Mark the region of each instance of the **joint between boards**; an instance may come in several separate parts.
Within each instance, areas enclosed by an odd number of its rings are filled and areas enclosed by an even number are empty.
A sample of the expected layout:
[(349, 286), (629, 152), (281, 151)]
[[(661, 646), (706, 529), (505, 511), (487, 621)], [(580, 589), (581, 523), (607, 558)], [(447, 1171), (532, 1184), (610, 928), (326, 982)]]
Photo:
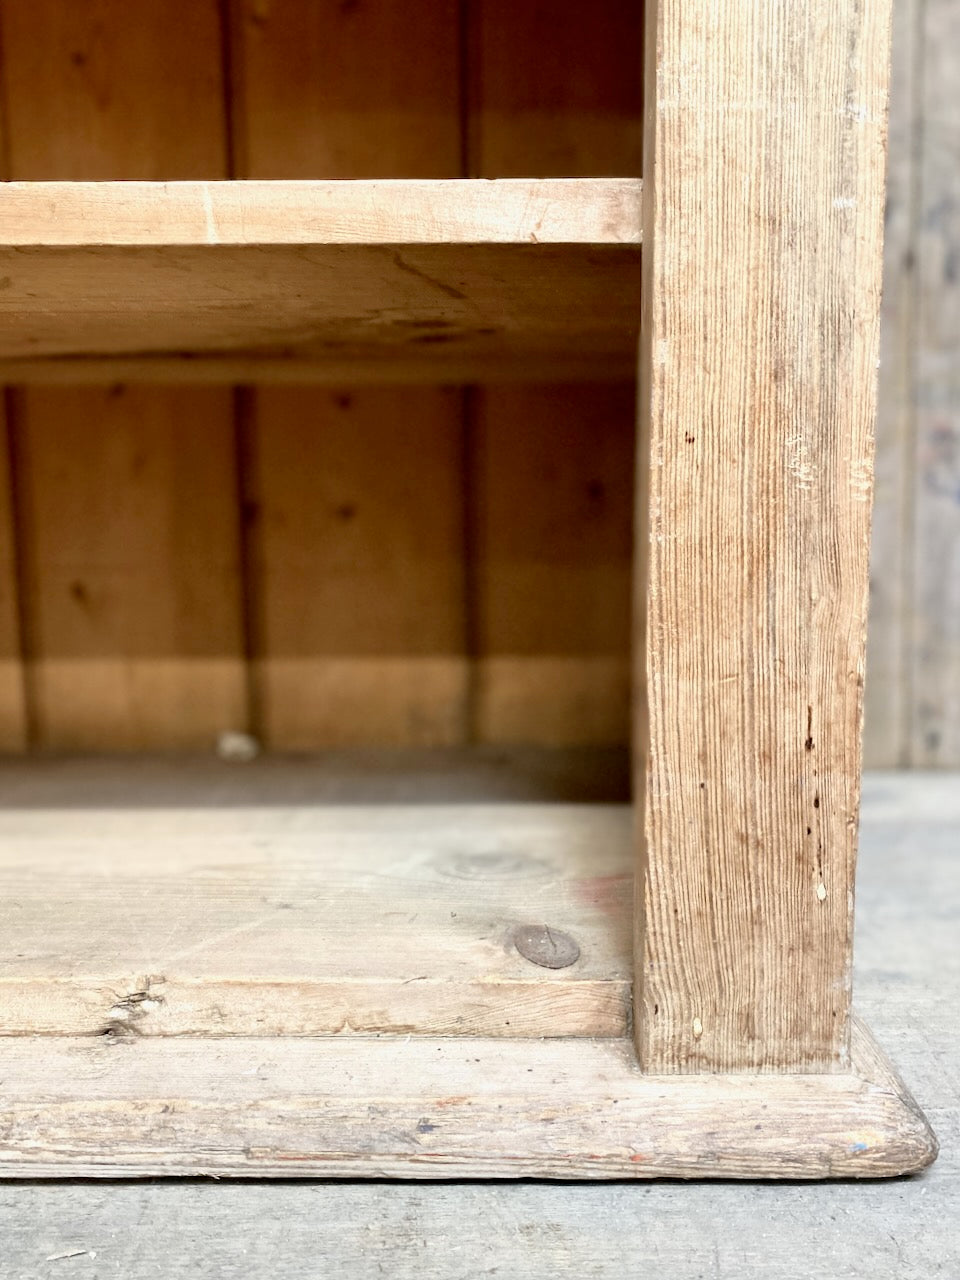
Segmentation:
[(256, 390), (252, 387), (240, 386), (233, 389), (233, 432), (239, 575), (241, 646), (245, 678), (246, 732), (260, 744), (264, 727), (263, 701), (259, 672), (259, 661), (263, 651), (261, 604), (263, 597), (258, 549), (260, 518), (260, 502), (254, 437), (256, 418)]
[(37, 712), (37, 699), (34, 685), (32, 660), (36, 650), (29, 605), (29, 589), (30, 523), (24, 489), (26, 465), (21, 437), (23, 420), (21, 393), (6, 386), (2, 389), (3, 405), (3, 446), (6, 456), (12, 549), (11, 554), (15, 640), (20, 672), (22, 719), (22, 747), (27, 752), (35, 751), (40, 744), (40, 729)]

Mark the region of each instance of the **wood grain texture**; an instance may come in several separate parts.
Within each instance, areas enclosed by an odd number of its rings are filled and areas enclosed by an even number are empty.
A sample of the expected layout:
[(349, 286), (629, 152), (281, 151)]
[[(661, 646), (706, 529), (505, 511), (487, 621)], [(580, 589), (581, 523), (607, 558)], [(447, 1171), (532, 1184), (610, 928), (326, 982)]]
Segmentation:
[[(251, 499), (265, 517), (250, 529), (254, 605), (259, 614), (253, 646), (260, 727), (273, 747), (328, 747), (347, 743), (446, 744), (463, 739), (467, 685), (460, 476), (460, 398), (435, 385), (464, 376), (459, 357), (487, 350), (494, 365), (502, 360), (517, 313), (507, 298), (480, 301), (493, 279), (515, 282), (518, 273), (495, 269), (488, 258), (471, 281), (455, 251), (447, 263), (423, 260), (416, 245), (379, 245), (369, 263), (372, 275), (349, 266), (338, 287), (334, 262), (321, 263), (318, 287), (301, 292), (308, 306), (292, 327), (321, 337), (320, 356), (335, 358), (328, 381), (340, 384), (336, 393), (252, 393), (248, 406), (247, 453), (256, 462), (248, 481)], [(242, 0), (231, 7), (235, 176), (257, 179), (446, 179), (460, 177), (459, 14), (455, 5), (307, 5), (290, 0), (268, 5)], [(414, 238), (447, 233), (461, 206), (444, 215), (442, 187), (416, 184), (424, 192)], [(390, 366), (409, 368), (410, 355), (430, 388), (351, 394), (351, 381), (390, 383)], [(336, 188), (349, 194), (378, 191), (380, 218), (406, 220), (400, 187), (375, 183)], [(326, 327), (316, 312), (316, 297), (330, 296), (332, 283), (340, 314)], [(368, 339), (393, 334), (377, 358)], [(458, 185), (466, 212), (472, 198)], [(477, 223), (466, 234), (485, 235)], [(516, 205), (510, 218), (526, 216)]]
[[(601, 354), (585, 369), (595, 385), (544, 389), (484, 388), (473, 397), (477, 683), (474, 725), (480, 740), (539, 741), (566, 744), (627, 741), (629, 705), (629, 589), (633, 500), (628, 481), (633, 469), (635, 347), (621, 387), (596, 386), (606, 376)], [(637, 176), (641, 167), (642, 7), (631, 0), (599, 0), (586, 19), (578, 6), (486, 0), (470, 6), (467, 159), (469, 172), (494, 177), (541, 174)], [(610, 291), (639, 316), (637, 279), (629, 269)], [(584, 376), (557, 362), (556, 380), (563, 383)], [(563, 323), (570, 325), (579, 309), (564, 308)]]
[(639, 183), (598, 180), (594, 182), (423, 183), (419, 182), (104, 184), (17, 184), (0, 193), (0, 240), (5, 225), (12, 241), (0, 251), (6, 285), (0, 299), (0, 373), (33, 381), (112, 376), (111, 355), (150, 378), (178, 368), (185, 379), (221, 380), (250, 356), (252, 367), (331, 382), (353, 364), (368, 360), (367, 378), (441, 377), (473, 367), (500, 377), (523, 377), (528, 358), (537, 377), (571, 359), (581, 372), (595, 356), (604, 372), (625, 364), (636, 338), (639, 317), (630, 304), (630, 281), (639, 281)]
[(7, 182), (0, 190), (0, 246), (35, 250), (140, 247), (251, 247), (262, 251), (277, 246), (343, 246), (583, 244), (601, 246), (641, 242), (641, 181), (636, 178), (535, 179), (399, 179), (133, 182)]
[[(135, 749), (150, 746), (211, 745), (220, 730), (246, 726), (234, 507), (225, 491), (233, 471), (230, 396), (225, 392), (126, 392), (115, 387), (111, 392), (18, 393), (11, 426), (24, 469), (13, 481), (24, 496), (25, 616), (31, 709), (39, 748)], [(135, 23), (120, 0), (65, 7), (52, 0), (12, 0), (0, 13), (9, 177), (22, 180), (186, 179), (224, 177), (226, 141), (217, 3), (203, 0), (172, 21), (167, 5), (142, 5)], [(68, 294), (69, 269), (62, 262), (48, 279), (48, 302)], [(82, 347), (84, 324), (97, 329), (96, 307), (65, 325)], [(22, 336), (29, 336), (28, 308), (16, 303), (7, 318)], [(98, 306), (105, 313), (115, 306), (106, 275)]]
[(141, 1039), (118, 1045), (107, 1038), (1, 1038), (0, 1165), (5, 1177), (99, 1177), (198, 1174), (250, 1177), (567, 1178), (766, 1178), (883, 1177), (919, 1170), (935, 1159), (937, 1144), (915, 1103), (865, 1032), (857, 1029), (852, 1073), (826, 1075), (651, 1077), (637, 1071), (630, 1041), (513, 1041), (424, 1037), (371, 1039), (170, 1041)]
[(466, 682), (458, 392), (428, 388), (399, 393), (382, 389), (325, 393), (299, 388), (259, 390), (247, 464), (248, 503), (254, 607), (254, 669), (260, 704), (259, 730), (267, 747), (294, 750), (366, 745), (422, 746), (456, 744), (464, 739)]
[[(222, 807), (144, 804), (137, 772), (128, 772), (130, 797), (124, 806), (23, 807), (13, 791), (0, 811), (0, 917), (4, 946), (0, 966), (1, 1034), (276, 1037), (388, 1032), (512, 1036), (626, 1036), (631, 998), (631, 814), (628, 805), (331, 805), (238, 802)], [(517, 950), (516, 930), (532, 925), (571, 936), (580, 951), (576, 962), (555, 971), (532, 962)]]
[[(4, 1263), (11, 1276), (32, 1278), (56, 1269), (45, 1258), (86, 1247), (98, 1255), (60, 1264), (149, 1280), (218, 1280), (228, 1271), (311, 1280), (325, 1267), (350, 1280), (415, 1280), (425, 1273), (438, 1280), (484, 1275), (589, 1277), (593, 1280), (622, 1280), (625, 1240), (636, 1258), (655, 1259), (658, 1280), (779, 1280), (865, 1280), (869, 1277), (928, 1280), (960, 1254), (956, 1206), (960, 1184), (960, 1024), (942, 1014), (960, 999), (960, 960), (955, 923), (960, 914), (960, 788), (948, 772), (904, 772), (864, 776), (863, 851), (858, 878), (857, 1008), (898, 1067), (936, 1129), (942, 1151), (933, 1167), (912, 1180), (815, 1182), (779, 1187), (760, 1182), (662, 1181), (640, 1187), (631, 1182), (456, 1181), (431, 1183), (383, 1181), (246, 1180), (0, 1181), (0, 1219), (5, 1223)], [(904, 859), (910, 860), (911, 876), (904, 886)]]
[(909, 568), (912, 580), (911, 638), (908, 683), (912, 699), (909, 754), (911, 763), (922, 766), (956, 766), (960, 761), (960, 357), (960, 107), (956, 87), (960, 16), (955, 5), (939, 0), (926, 0), (918, 37), (922, 44), (921, 82), (918, 86), (918, 108), (922, 115), (917, 181), (919, 190), (916, 249), (915, 449), (912, 496), (915, 526)]
[(219, 733), (245, 728), (247, 710), (239, 665), (238, 542), (230, 395), (228, 389), (117, 388), (37, 389), (15, 395), (24, 619), (30, 647), (28, 669), (37, 747), (57, 751), (212, 749)]
[(601, 387), (593, 385), (519, 389), (504, 396), (488, 392), (477, 398), (473, 420), (474, 537), (476, 606), (477, 679), (474, 733), (480, 742), (613, 743), (629, 739), (630, 675), (630, 595), (633, 444), (623, 425), (635, 416), (635, 395), (632, 386)]
[(638, 789), (645, 793), (637, 947), (637, 1041), (647, 1071), (842, 1071), (848, 1062), (852, 893), (858, 814), (863, 659), (881, 255), (889, 10), (883, 1), (782, 8), (759, 3), (722, 3), (692, 21), (688, 5), (662, 0), (649, 13), (644, 195), (644, 295), (640, 395), (643, 448), (638, 516)]

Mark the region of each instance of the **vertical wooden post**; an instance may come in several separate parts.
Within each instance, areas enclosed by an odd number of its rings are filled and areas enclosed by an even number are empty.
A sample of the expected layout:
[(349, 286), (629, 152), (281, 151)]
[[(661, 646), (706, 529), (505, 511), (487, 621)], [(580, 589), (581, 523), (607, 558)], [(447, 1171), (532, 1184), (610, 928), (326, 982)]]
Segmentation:
[(640, 405), (637, 755), (643, 792), (637, 947), (637, 1041), (642, 1067), (653, 1072), (844, 1071), (849, 1061), (852, 894), (858, 816), (863, 663), (881, 259), (889, 0), (715, 0), (708, 6), (649, 0), (646, 57), (644, 296)]

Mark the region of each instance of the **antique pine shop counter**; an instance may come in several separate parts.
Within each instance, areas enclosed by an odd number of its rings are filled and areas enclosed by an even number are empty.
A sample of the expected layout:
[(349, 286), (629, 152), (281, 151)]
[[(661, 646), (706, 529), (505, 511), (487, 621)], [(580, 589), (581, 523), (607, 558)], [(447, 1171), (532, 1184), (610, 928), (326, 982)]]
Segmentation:
[(889, 1176), (922, 1169), (937, 1153), (929, 1125), (851, 1007), (851, 959), (884, 189), (889, 0), (596, 0), (450, 0), (197, 0), (191, 4), (7, 0), (0, 11), (0, 378), (4, 385), (0, 487), (0, 1176), (29, 1177), (154, 1175), (624, 1178)]

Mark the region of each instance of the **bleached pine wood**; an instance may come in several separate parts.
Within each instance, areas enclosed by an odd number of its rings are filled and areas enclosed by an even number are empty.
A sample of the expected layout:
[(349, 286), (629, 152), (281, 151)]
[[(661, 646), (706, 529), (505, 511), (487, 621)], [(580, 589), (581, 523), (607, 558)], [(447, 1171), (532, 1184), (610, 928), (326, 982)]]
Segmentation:
[(520, 1041), (415, 1037), (209, 1041), (90, 1038), (0, 1038), (0, 1168), (5, 1176), (32, 1177), (204, 1174), (248, 1177), (597, 1178), (705, 1177), (754, 1178), (883, 1177), (922, 1169), (936, 1156), (937, 1144), (915, 1103), (865, 1031), (857, 1027), (850, 1074), (650, 1076), (638, 1072), (629, 1039)]
[[(19, 546), (31, 721), (39, 749), (125, 750), (211, 746), (221, 731), (246, 727), (246, 707), (241, 645), (236, 503), (233, 492), (232, 407), (229, 390), (124, 388), (117, 369), (108, 390), (16, 389), (9, 426), (16, 443)], [(97, 218), (82, 192), (113, 192), (123, 210), (134, 192), (151, 189), (152, 179), (225, 177), (226, 143), (217, 0), (199, 0), (173, 21), (164, 5), (147, 5), (133, 22), (123, 0), (64, 6), (56, 0), (11, 0), (0, 8), (8, 177), (18, 181), (0, 186), (0, 206), (13, 246), (0, 250), (4, 329), (24, 353), (36, 349), (46, 306), (59, 313), (67, 346), (105, 325), (123, 333), (139, 307), (129, 296), (123, 318), (123, 268), (100, 279), (95, 265), (74, 261), (90, 287), (85, 312), (67, 320), (71, 250), (22, 248), (23, 239), (96, 238)], [(28, 280), (45, 256), (43, 301)], [(16, 371), (6, 366), (0, 377), (13, 380)]]
[(638, 773), (645, 794), (637, 936), (637, 1044), (647, 1072), (843, 1071), (849, 1060), (852, 893), (858, 814), (863, 661), (881, 257), (889, 8), (883, 0), (780, 7), (760, 0), (725, 0), (694, 16), (680, 0), (648, 5), (644, 203), (644, 281), (640, 408), (643, 451), (638, 520)]
[[(207, 807), (218, 791), (209, 769), (195, 806), (150, 807), (139, 769), (101, 765), (87, 778), (88, 793), (127, 777), (126, 802), (116, 807), (42, 807), (10, 782), (0, 814), (0, 1033), (95, 1035), (104, 1031), (141, 1036), (289, 1036), (390, 1031), (515, 1037), (626, 1035), (630, 1003), (631, 815), (626, 805), (387, 805), (249, 804), (235, 798), (230, 807)], [(568, 968), (551, 971), (520, 955), (513, 932), (526, 924), (564, 931), (579, 945), (580, 959)], [(28, 781), (41, 785), (43, 766), (24, 767)], [(310, 771), (300, 770), (302, 791), (310, 792)], [(185, 764), (185, 790), (197, 795)]]
[[(8, 182), (0, 190), (0, 246), (45, 251), (54, 247), (88, 249), (99, 247), (219, 247), (347, 246), (529, 244), (637, 245), (640, 240), (640, 181), (633, 178), (411, 179), (186, 181), (166, 182)], [(257, 168), (285, 167), (262, 158)]]
[(637, 184), (599, 180), (594, 184), (550, 182), (539, 197), (536, 183), (475, 185), (418, 183), (208, 184), (146, 188), (145, 205), (130, 210), (128, 186), (28, 188), (7, 221), (12, 235), (34, 241), (0, 248), (0, 269), (10, 283), (0, 295), (0, 376), (23, 381), (177, 377), (183, 380), (247, 380), (264, 375), (331, 382), (403, 380), (456, 381), (474, 376), (542, 378), (550, 369), (578, 378), (595, 364), (599, 376), (628, 371), (638, 326), (635, 302), (639, 274)]

